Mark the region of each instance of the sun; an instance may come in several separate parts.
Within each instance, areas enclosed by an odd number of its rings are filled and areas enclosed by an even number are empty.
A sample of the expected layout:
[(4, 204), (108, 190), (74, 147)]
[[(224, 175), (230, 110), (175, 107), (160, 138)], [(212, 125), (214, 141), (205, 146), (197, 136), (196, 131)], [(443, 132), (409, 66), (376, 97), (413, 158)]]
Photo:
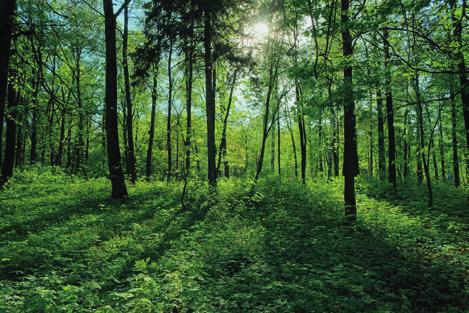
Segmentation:
[(252, 26), (251, 33), (253, 37), (259, 40), (259, 39), (263, 39), (267, 37), (269, 33), (269, 26), (264, 22), (258, 22)]

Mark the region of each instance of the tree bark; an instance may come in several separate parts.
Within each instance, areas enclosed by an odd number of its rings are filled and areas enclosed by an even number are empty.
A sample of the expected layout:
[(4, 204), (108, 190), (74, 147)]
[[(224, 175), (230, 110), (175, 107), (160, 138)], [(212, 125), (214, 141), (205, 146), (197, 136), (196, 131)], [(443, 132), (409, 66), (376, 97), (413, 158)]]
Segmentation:
[(417, 72), (414, 79), (415, 81), (415, 89), (417, 101), (416, 100), (417, 110), (417, 116), (418, 132), (420, 156), (422, 160), (423, 168), (425, 176), (428, 194), (428, 206), (431, 207), (433, 206), (433, 193), (431, 180), (429, 166), (429, 161), (426, 156), (425, 151), (424, 123), (423, 114), (423, 110), (421, 100), (419, 76)]
[(127, 116), (126, 115), (127, 137), (127, 154), (126, 161), (130, 176), (130, 180), (133, 185), (137, 181), (136, 165), (135, 150), (133, 134), (133, 109), (131, 96), (130, 83), (130, 79), (128, 61), (128, 22), (129, 18), (128, 7), (128, 3), (124, 5), (124, 18), (123, 41), (122, 51), (123, 55), (122, 63), (123, 67), (124, 77), (124, 82), (125, 96)]
[(353, 70), (350, 62), (353, 55), (353, 42), (350, 31), (349, 8), (350, 5), (349, 0), (341, 0), (341, 29), (343, 49), (343, 55), (348, 63), (344, 68), (344, 82), (345, 90), (343, 95), (344, 115), (344, 152), (343, 173), (345, 182), (344, 189), (345, 215), (347, 220), (351, 222), (355, 222), (356, 218), (355, 178), (359, 174), (357, 147), (355, 109), (353, 85)]
[(378, 83), (376, 90), (377, 100), (377, 111), (378, 133), (378, 175), (381, 180), (384, 180), (386, 176), (385, 152), (384, 128), (383, 107), (383, 103), (381, 87)]
[(167, 117), (166, 138), (167, 160), (167, 171), (166, 176), (169, 181), (172, 175), (172, 141), (171, 137), (172, 137), (171, 129), (172, 107), (172, 93), (173, 89), (172, 74), (172, 59), (173, 39), (174, 38), (170, 37), (170, 43), (168, 59), (168, 96)]
[(456, 15), (456, 11), (457, 9), (455, 0), (448, 0), (450, 7), (451, 13), (451, 17), (453, 24), (453, 40), (456, 41), (457, 46), (456, 51), (453, 56), (459, 72), (459, 77), (464, 120), (465, 124), (466, 150), (466, 172), (469, 176), (469, 82), (467, 78), (467, 69), (465, 64), (465, 60), (463, 50), (463, 44), (462, 33), (463, 29), (462, 22), (462, 18), (458, 18)]
[(116, 40), (116, 18), (113, 11), (113, 0), (103, 0), (103, 6), (105, 17), (105, 30), (106, 52), (106, 70), (105, 74), (106, 86), (105, 98), (106, 112), (105, 120), (106, 136), (106, 144), (108, 161), (109, 177), (111, 181), (113, 198), (124, 198), (128, 196), (122, 168), (118, 134), (117, 103), (117, 63)]
[(189, 41), (186, 48), (186, 128), (185, 151), (185, 174), (188, 175), (190, 174), (191, 164), (191, 151), (192, 129), (192, 100), (193, 78), (193, 61), (194, 57), (192, 40), (192, 29), (193, 25), (191, 23)]
[(455, 187), (460, 187), (460, 177), (459, 162), (458, 149), (457, 126), (457, 110), (455, 98), (453, 85), (451, 84), (450, 92), (451, 94), (451, 126), (452, 148), (453, 170), (453, 182)]
[(395, 140), (394, 117), (393, 99), (392, 90), (392, 84), (390, 58), (390, 54), (389, 33), (386, 27), (383, 32), (384, 40), (384, 53), (385, 75), (385, 82), (386, 104), (386, 110), (388, 133), (388, 180), (392, 185), (395, 190), (397, 186), (396, 165), (396, 147)]
[(226, 175), (226, 169), (229, 167), (227, 159), (226, 161), (227, 151), (227, 130), (228, 120), (233, 100), (234, 91), (236, 82), (238, 69), (235, 69), (231, 83), (230, 93), (229, 96), (228, 103), (223, 121), (223, 124), (221, 140), (219, 148), (219, 152), (217, 164), (217, 170), (218, 174), (220, 171), (221, 161), (223, 157), (225, 168), (225, 177)]
[(215, 137), (215, 91), (213, 87), (213, 69), (212, 46), (212, 23), (209, 8), (207, 3), (204, 14), (204, 43), (205, 75), (206, 102), (207, 136), (207, 151), (208, 173), (208, 181), (210, 186), (214, 187), (217, 183), (216, 154)]
[[(146, 177), (148, 181), (152, 175), (153, 167), (152, 168), (153, 153), (153, 149), (155, 129), (156, 110), (157, 98), (157, 89), (158, 67), (158, 62), (157, 60), (153, 76), (153, 83), (151, 93), (152, 104), (151, 109), (150, 127), (149, 132), (149, 137), (147, 153), (146, 164)], [(157, 59), (159, 60), (159, 56)]]
[(6, 98), (8, 79), (9, 62), (10, 58), (12, 33), (14, 20), (13, 19), (16, 8), (16, 0), (2, 0), (0, 3), (0, 165), (3, 160), (3, 130), (4, 118), (6, 103)]
[(8, 86), (8, 109), (6, 121), (7, 122), (5, 148), (5, 153), (3, 162), (2, 166), (0, 182), (0, 190), (4, 185), (12, 176), (14, 167), (15, 159), (15, 149), (16, 127), (16, 120), (18, 99), (18, 95), (14, 87), (10, 83)]

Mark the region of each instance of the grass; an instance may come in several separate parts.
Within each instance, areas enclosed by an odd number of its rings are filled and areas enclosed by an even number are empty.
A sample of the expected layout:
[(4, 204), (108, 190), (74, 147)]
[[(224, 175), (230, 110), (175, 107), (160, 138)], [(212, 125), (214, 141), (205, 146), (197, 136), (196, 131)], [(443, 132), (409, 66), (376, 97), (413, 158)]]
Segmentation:
[(467, 213), (466, 190), (456, 190), (443, 184), (436, 185), (436, 206), (430, 210), (425, 207), (424, 190), (404, 184), (398, 193), (391, 193), (388, 186), (370, 178), (361, 178), (358, 185), (359, 221), (353, 229), (343, 222), (341, 187), (339, 182), (315, 182), (305, 187), (286, 179), (270, 178), (263, 180), (254, 191), (249, 181), (237, 179), (221, 182), (217, 194), (209, 196), (204, 184), (195, 181), (189, 185), (188, 210), (182, 210), (180, 202), (181, 185), (176, 183), (140, 182), (130, 189), (131, 198), (124, 201), (109, 201), (109, 184), (105, 179), (90, 180), (68, 177), (51, 169), (29, 169), (19, 174), (0, 196), (0, 312), (463, 312), (467, 307)]

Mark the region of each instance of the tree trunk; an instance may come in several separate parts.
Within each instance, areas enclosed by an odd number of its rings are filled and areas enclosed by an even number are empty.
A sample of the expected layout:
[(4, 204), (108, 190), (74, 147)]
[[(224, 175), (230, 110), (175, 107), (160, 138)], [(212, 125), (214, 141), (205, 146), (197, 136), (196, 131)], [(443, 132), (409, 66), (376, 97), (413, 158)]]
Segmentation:
[(443, 180), (445, 181), (446, 179), (446, 161), (444, 144), (443, 127), (442, 117), (440, 113), (439, 118), (439, 147), (440, 161), (441, 175)]
[(13, 26), (13, 18), (16, 7), (16, 0), (2, 0), (0, 3), (0, 165), (3, 160), (3, 129), (6, 98), (8, 78), (8, 74), (10, 55)]
[(424, 123), (422, 106), (419, 81), (419, 76), (417, 72), (414, 79), (415, 81), (415, 89), (417, 101), (417, 117), (419, 140), (419, 144), (420, 156), (422, 160), (423, 167), (426, 180), (427, 189), (428, 193), (428, 206), (431, 207), (433, 206), (433, 193), (430, 174), (429, 165), (429, 161), (426, 156), (425, 151)]
[(274, 58), (273, 53), (271, 56), (269, 72), (269, 81), (265, 105), (265, 111), (263, 119), (263, 133), (260, 150), (259, 157), (257, 161), (256, 168), (256, 172), (255, 179), (256, 183), (260, 177), (261, 172), (262, 172), (266, 143), (269, 132), (269, 121), (270, 111), (271, 97), (274, 86), (274, 82), (276, 78), (277, 74), (277, 68), (278, 64), (274, 64)]
[[(353, 85), (352, 76), (353, 78), (353, 70), (351, 65), (347, 64), (344, 68), (344, 86), (345, 88), (343, 96), (344, 112), (344, 152), (343, 173), (345, 180), (344, 190), (345, 212), (346, 219), (351, 222), (356, 221), (355, 177), (359, 172), (358, 164), (357, 143), (356, 132), (355, 109)], [(353, 56), (353, 41), (350, 32), (349, 7), (349, 0), (341, 0), (341, 28), (343, 48), (343, 57), (348, 60)]]
[(404, 129), (403, 138), (404, 136), (403, 145), (404, 145), (403, 150), (403, 159), (404, 164), (403, 175), (405, 178), (408, 177), (409, 171), (409, 162), (410, 148), (407, 136), (408, 128), (408, 110), (405, 110), (404, 117)]
[[(39, 83), (40, 78), (39, 71), (38, 71), (36, 79), (34, 83), (34, 89), (32, 97), (32, 101), (33, 103), (32, 107), (31, 130), (31, 135), (30, 142), (31, 140), (30, 155), (30, 163), (34, 165), (37, 161), (37, 128), (39, 108), (38, 105), (38, 97), (40, 82)], [(1, 137), (1, 130), (0, 135)]]
[[(152, 167), (153, 153), (153, 149), (155, 129), (156, 110), (157, 98), (157, 89), (158, 67), (158, 62), (157, 60), (153, 76), (153, 83), (151, 93), (152, 104), (151, 109), (151, 117), (150, 122), (149, 137), (147, 153), (146, 164), (146, 177), (148, 181), (152, 175), (153, 168)], [(159, 56), (157, 59), (159, 60)]]
[(458, 18), (456, 15), (456, 11), (457, 9), (455, 0), (448, 0), (450, 7), (451, 13), (451, 17), (453, 24), (453, 40), (456, 41), (457, 46), (454, 55), (454, 60), (457, 65), (457, 69), (459, 72), (459, 79), (460, 83), (461, 97), (463, 109), (463, 113), (465, 125), (466, 149), (466, 174), (469, 174), (469, 82), (467, 78), (467, 71), (464, 58), (462, 33), (463, 29), (462, 22), (462, 18)]
[(384, 39), (384, 47), (385, 81), (386, 105), (387, 122), (388, 130), (388, 174), (388, 180), (390, 184), (391, 182), (395, 190), (397, 186), (396, 167), (396, 146), (395, 141), (394, 118), (393, 98), (392, 91), (392, 84), (390, 58), (390, 51), (389, 53), (390, 45), (388, 40), (389, 38), (389, 34), (387, 28), (385, 28), (383, 33)]
[(109, 177), (111, 181), (113, 198), (123, 198), (128, 196), (122, 168), (118, 134), (117, 103), (117, 64), (116, 41), (116, 18), (113, 12), (113, 0), (103, 0), (103, 5), (105, 16), (105, 30), (106, 52), (106, 69), (105, 73), (106, 87), (105, 99), (106, 111), (105, 121), (106, 135), (106, 142), (109, 173)]
[(128, 9), (128, 3), (124, 5), (124, 22), (122, 50), (123, 56), (122, 62), (124, 75), (124, 82), (125, 96), (127, 116), (126, 115), (127, 137), (127, 152), (126, 161), (130, 176), (130, 180), (133, 185), (137, 181), (135, 150), (133, 135), (133, 111), (131, 95), (130, 84), (129, 68), (128, 63), (128, 22), (129, 18)]
[(222, 158), (223, 158), (225, 167), (225, 177), (227, 176), (226, 169), (229, 168), (228, 162), (226, 158), (227, 154), (227, 130), (228, 120), (233, 100), (234, 91), (236, 82), (238, 69), (235, 69), (231, 83), (230, 93), (229, 96), (228, 103), (223, 121), (222, 133), (217, 164), (217, 172), (220, 173), (220, 167)]
[(172, 58), (173, 40), (172, 36), (170, 39), (170, 43), (168, 59), (168, 82), (169, 86), (168, 91), (168, 95), (167, 118), (166, 137), (167, 160), (167, 171), (166, 176), (168, 180), (172, 177), (172, 143), (171, 136), (172, 136), (171, 132), (172, 98), (172, 91), (173, 87), (172, 76)]
[(307, 149), (306, 132), (304, 116), (303, 107), (301, 103), (301, 92), (300, 87), (297, 82), (295, 87), (296, 93), (297, 114), (300, 139), (301, 164), (301, 180), (304, 185), (306, 182), (306, 175)]
[(453, 168), (453, 180), (455, 187), (460, 187), (460, 179), (459, 162), (458, 149), (457, 126), (457, 111), (454, 90), (452, 83), (450, 88), (451, 98), (451, 124), (452, 146)]
[(82, 53), (81, 48), (77, 47), (76, 50), (76, 91), (77, 95), (78, 117), (79, 118), (77, 131), (78, 133), (77, 144), (76, 146), (74, 172), (77, 173), (81, 170), (81, 164), (83, 156), (83, 149), (84, 145), (83, 134), (84, 126), (85, 128), (84, 121), (85, 117), (84, 116), (82, 99), (81, 90), (81, 55)]
[(378, 132), (378, 175), (381, 180), (384, 180), (386, 176), (385, 152), (384, 129), (383, 106), (383, 103), (381, 87), (378, 83), (376, 90), (377, 100), (377, 110)]
[(207, 134), (207, 143), (208, 179), (209, 185), (213, 187), (216, 186), (217, 180), (216, 157), (215, 134), (215, 91), (213, 87), (213, 70), (212, 47), (212, 24), (209, 10), (206, 6), (204, 14), (204, 43), (205, 73), (206, 102)]
[(298, 164), (296, 144), (295, 140), (294, 133), (291, 126), (290, 117), (288, 114), (286, 118), (287, 123), (287, 127), (289, 131), (291, 140), (293, 153), (294, 161), (294, 170), (295, 176), (297, 179), (298, 175)]
[(0, 185), (0, 189), (3, 188), (4, 184), (12, 177), (15, 160), (15, 149), (16, 127), (16, 120), (18, 99), (18, 95), (16, 91), (10, 83), (8, 86), (8, 112), (6, 117), (7, 126), (6, 130), (5, 153), (1, 172)]
[[(191, 166), (191, 151), (192, 129), (192, 100), (193, 78), (193, 61), (194, 57), (193, 53), (192, 36), (189, 36), (189, 42), (186, 48), (186, 99), (186, 128), (185, 151), (185, 175), (189, 175)], [(192, 29), (193, 25), (191, 24), (190, 32), (192, 33)]]

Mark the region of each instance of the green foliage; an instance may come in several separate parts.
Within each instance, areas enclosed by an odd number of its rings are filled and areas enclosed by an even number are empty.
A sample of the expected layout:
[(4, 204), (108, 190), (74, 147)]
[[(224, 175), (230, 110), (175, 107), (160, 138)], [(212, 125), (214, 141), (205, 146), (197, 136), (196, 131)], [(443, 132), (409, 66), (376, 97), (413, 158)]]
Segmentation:
[(247, 180), (221, 180), (218, 192), (208, 197), (208, 189), (198, 182), (189, 183), (186, 212), (180, 205), (181, 186), (177, 183), (141, 182), (131, 189), (132, 198), (124, 201), (107, 200), (109, 185), (104, 179), (90, 180), (68, 177), (53, 169), (39, 167), (22, 171), (0, 196), (2, 211), (0, 256), (0, 311), (5, 312), (456, 312), (463, 311), (467, 294), (463, 287), (468, 260), (465, 254), (464, 228), (468, 219), (460, 208), (464, 203), (464, 193), (443, 185), (436, 187), (437, 201), (433, 211), (426, 209), (419, 190), (404, 188), (391, 197), (387, 185), (363, 177), (359, 183), (359, 222), (353, 229), (343, 222), (341, 204), (341, 183), (337, 181), (312, 183), (308, 187), (283, 179), (267, 178), (255, 186)]

